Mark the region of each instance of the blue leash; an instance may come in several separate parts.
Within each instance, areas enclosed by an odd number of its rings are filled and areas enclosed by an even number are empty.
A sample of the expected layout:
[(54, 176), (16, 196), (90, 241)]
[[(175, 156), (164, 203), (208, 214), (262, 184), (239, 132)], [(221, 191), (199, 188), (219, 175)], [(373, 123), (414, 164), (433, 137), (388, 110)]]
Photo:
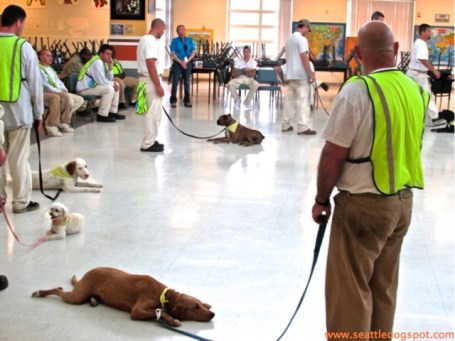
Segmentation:
[[(161, 313), (161, 309), (156, 309), (157, 311), (157, 321), (159, 324), (160, 325), (165, 328), (184, 335), (189, 337), (195, 339), (202, 341), (212, 341), (214, 340), (204, 338), (192, 333), (172, 327), (164, 323), (159, 317)], [(158, 310), (160, 311), (158, 314)]]
[(310, 283), (318, 258), (319, 252), (324, 236), (327, 224), (327, 219), (325, 215), (320, 217), (323, 222), (320, 224), (317, 235), (314, 252), (312, 267), (310, 273), (309, 278), (304, 291), (296, 308), (288, 324), (282, 334), (278, 337), (277, 341), (281, 340), (281, 339), (285, 334), (290, 326), (297, 313), (300, 308)]

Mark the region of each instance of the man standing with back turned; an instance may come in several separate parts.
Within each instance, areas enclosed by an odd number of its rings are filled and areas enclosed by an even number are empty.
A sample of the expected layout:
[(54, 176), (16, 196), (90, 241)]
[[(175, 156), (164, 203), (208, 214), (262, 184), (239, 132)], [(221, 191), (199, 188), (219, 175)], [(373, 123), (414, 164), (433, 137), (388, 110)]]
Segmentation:
[[(164, 67), (162, 61), (159, 61), (160, 51), (162, 47), (159, 40), (164, 33), (166, 26), (163, 20), (157, 18), (152, 21), (150, 32), (140, 39), (137, 51), (139, 79), (138, 93), (138, 105), (145, 101), (144, 124), (144, 136), (140, 150), (143, 152), (162, 152), (165, 146), (157, 141), (158, 131), (161, 119), (162, 99), (164, 95), (164, 91), (161, 78)], [(139, 90), (141, 88), (145, 88), (145, 99), (144, 92)]]
[(330, 197), (335, 185), (340, 192), (334, 197), (335, 206), (329, 245), (326, 274), (326, 317), (328, 340), (343, 340), (337, 332), (352, 333), (345, 339), (374, 340), (391, 340), (395, 312), (400, 252), (402, 243), (411, 222), (413, 195), (411, 188), (422, 189), (424, 184), (420, 152), (424, 128), (424, 117), (429, 103), (429, 94), (395, 67), (395, 57), (398, 51), (398, 45), (389, 26), (381, 21), (372, 21), (361, 27), (358, 34), (358, 44), (355, 48), (363, 67), (366, 76), (352, 78), (345, 84), (336, 98), (333, 109), (322, 134), (326, 141), (322, 151), (318, 168), (317, 192), (312, 212), (313, 220), (320, 225), (323, 211), (329, 219), (331, 212)]
[[(30, 132), (33, 124), (40, 128), (44, 109), (43, 98), (43, 89), (37, 56), (31, 45), (24, 39), (20, 37), (24, 27), (26, 13), (20, 6), (10, 5), (3, 10), (0, 34), (0, 105), (4, 106), (5, 114), (2, 119), (4, 123), (5, 135), (4, 149), (8, 154), (7, 161), (12, 179), (12, 201), (13, 213), (22, 213), (39, 209), (39, 204), (31, 201), (32, 183), (30, 167), (28, 160), (30, 147)], [(6, 202), (6, 163), (1, 169), (0, 185), (1, 199)]]

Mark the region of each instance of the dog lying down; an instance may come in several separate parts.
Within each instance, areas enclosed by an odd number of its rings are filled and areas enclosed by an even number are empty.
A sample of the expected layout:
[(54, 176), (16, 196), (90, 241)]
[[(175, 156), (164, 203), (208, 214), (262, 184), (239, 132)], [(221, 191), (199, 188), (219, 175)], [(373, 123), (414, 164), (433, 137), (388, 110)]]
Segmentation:
[(265, 137), (258, 130), (254, 130), (246, 127), (240, 124), (234, 119), (232, 118), (231, 114), (226, 114), (220, 116), (217, 121), (218, 125), (226, 127), (226, 136), (222, 138), (212, 138), (207, 140), (216, 144), (219, 143), (237, 143), (241, 145), (247, 146), (255, 144), (261, 144), (261, 143)]
[[(101, 192), (102, 184), (91, 182), (86, 181), (78, 182), (78, 179), (87, 180), (90, 176), (85, 159), (77, 158), (69, 162), (69, 163), (43, 171), (42, 175), (43, 183), (43, 189), (61, 189), (65, 192)], [(32, 175), (32, 183), (33, 189), (40, 189), (39, 180), (39, 173), (33, 170)]]
[(89, 301), (92, 306), (96, 306), (100, 302), (119, 310), (129, 312), (132, 320), (145, 320), (156, 319), (157, 315), (156, 309), (162, 309), (160, 319), (169, 326), (178, 327), (182, 325), (180, 321), (187, 320), (206, 322), (212, 320), (215, 314), (210, 310), (211, 306), (193, 297), (176, 291), (167, 287), (150, 276), (130, 274), (114, 268), (100, 267), (88, 272), (78, 281), (74, 275), (71, 280), (74, 287), (72, 291), (66, 292), (60, 287), (48, 290), (40, 290), (33, 293), (31, 297), (45, 297), (49, 295), (58, 295), (68, 304), (82, 304)]
[(70, 213), (68, 208), (64, 205), (58, 202), (52, 204), (49, 210), (49, 214), (51, 218), (52, 222), (51, 227), (46, 233), (46, 240), (65, 239), (67, 235), (74, 234), (78, 233), (82, 231), (84, 227), (84, 218), (81, 214), (77, 213)]

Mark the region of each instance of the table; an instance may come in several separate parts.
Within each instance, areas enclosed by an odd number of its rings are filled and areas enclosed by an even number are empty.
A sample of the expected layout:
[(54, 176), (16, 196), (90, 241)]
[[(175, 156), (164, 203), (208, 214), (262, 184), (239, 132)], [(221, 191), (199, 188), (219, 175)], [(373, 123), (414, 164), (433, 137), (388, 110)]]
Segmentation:
[(315, 71), (318, 72), (342, 72), (343, 74), (343, 84), (348, 78), (349, 65), (347, 63), (343, 62), (339, 62), (335, 64), (331, 63), (327, 65), (315, 65)]
[[(192, 71), (192, 90), (193, 92), (194, 80), (196, 79), (196, 93), (198, 93), (199, 74), (208, 74), (209, 76), (209, 90), (208, 101), (210, 104), (210, 95), (212, 87), (212, 72), (213, 74), (213, 90), (212, 97), (214, 101), (216, 98), (216, 93), (217, 95), (216, 88), (217, 82), (216, 73), (217, 69), (215, 68), (210, 68), (206, 67), (200, 68), (194, 68), (193, 66)], [(194, 74), (196, 74), (196, 77), (195, 76), (194, 78)]]

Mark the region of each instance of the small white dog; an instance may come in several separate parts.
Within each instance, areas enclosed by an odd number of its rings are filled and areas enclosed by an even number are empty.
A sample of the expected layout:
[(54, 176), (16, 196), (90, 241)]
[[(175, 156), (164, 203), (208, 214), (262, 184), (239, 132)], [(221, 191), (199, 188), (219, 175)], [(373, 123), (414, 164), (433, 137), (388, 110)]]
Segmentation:
[(51, 227), (46, 233), (46, 240), (65, 239), (67, 235), (79, 233), (83, 230), (85, 222), (84, 218), (81, 214), (77, 213), (70, 213), (68, 208), (64, 205), (57, 202), (52, 204), (49, 210), (49, 214), (51, 218), (52, 222)]
[[(88, 179), (90, 175), (85, 160), (77, 157), (76, 159), (66, 164), (49, 169), (42, 172), (43, 189), (61, 189), (65, 192), (101, 192), (102, 185), (98, 183), (85, 181), (78, 182), (79, 178), (84, 180)], [(39, 180), (39, 172), (33, 171), (32, 176), (33, 189), (40, 189)]]

